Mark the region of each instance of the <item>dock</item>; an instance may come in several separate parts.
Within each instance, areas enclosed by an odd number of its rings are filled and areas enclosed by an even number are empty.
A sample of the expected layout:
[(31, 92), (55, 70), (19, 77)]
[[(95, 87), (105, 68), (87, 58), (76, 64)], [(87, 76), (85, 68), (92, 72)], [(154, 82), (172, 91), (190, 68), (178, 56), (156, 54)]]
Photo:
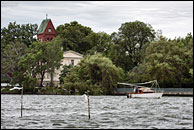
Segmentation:
[(193, 96), (193, 92), (165, 92), (164, 91), (163, 96), (179, 96), (188, 97), (192, 97)]

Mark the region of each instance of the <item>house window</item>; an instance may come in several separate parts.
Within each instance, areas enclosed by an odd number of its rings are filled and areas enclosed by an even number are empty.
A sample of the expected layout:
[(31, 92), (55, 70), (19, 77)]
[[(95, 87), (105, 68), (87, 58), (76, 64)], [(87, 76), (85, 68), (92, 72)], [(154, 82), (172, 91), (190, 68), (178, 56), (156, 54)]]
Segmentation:
[(71, 65), (74, 66), (74, 60), (71, 60)]
[(48, 32), (51, 32), (51, 29), (49, 27)]

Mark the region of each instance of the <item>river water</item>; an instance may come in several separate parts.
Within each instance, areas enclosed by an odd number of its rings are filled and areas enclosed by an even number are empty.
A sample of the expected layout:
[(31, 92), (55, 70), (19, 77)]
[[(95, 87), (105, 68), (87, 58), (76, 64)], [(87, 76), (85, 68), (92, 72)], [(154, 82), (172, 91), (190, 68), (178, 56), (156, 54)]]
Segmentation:
[(163, 97), (160, 99), (130, 99), (125, 96), (90, 96), (90, 108), (91, 116), (89, 120), (88, 116), (88, 105), (87, 100), (85, 100), (84, 96), (51, 95), (24, 95), (23, 98), (24, 104), (23, 117), (21, 118), (20, 106), (21, 96), (19, 95), (1, 95), (1, 129), (44, 129), (77, 129), (75, 128), (84, 129), (92, 128), (103, 129), (169, 129), (193, 129), (193, 97)]

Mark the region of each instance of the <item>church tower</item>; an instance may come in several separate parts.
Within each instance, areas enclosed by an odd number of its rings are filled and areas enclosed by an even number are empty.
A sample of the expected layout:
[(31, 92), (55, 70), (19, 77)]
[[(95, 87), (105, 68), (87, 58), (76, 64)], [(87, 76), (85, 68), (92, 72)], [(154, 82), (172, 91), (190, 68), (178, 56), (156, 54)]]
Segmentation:
[(47, 16), (46, 19), (43, 20), (38, 30), (37, 37), (37, 38), (43, 42), (47, 41), (51, 41), (52, 39), (56, 37), (57, 34), (55, 29), (52, 23), (51, 19), (47, 19)]

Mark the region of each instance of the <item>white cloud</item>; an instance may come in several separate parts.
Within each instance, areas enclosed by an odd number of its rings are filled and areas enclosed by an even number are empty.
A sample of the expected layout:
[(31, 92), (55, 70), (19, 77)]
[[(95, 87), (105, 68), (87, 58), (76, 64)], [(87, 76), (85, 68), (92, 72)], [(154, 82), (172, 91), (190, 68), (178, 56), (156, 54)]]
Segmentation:
[(82, 25), (90, 27), (93, 31), (97, 32), (102, 31), (109, 33), (109, 34), (113, 32), (118, 30), (122, 23), (129, 22), (137, 20), (147, 23), (151, 24), (155, 30), (160, 29), (163, 31), (163, 35), (170, 38), (181, 36), (183, 37), (189, 32), (193, 33), (193, 1), (137, 1), (74, 1), (1, 1), (1, 27), (6, 27), (11, 22), (15, 21), (19, 24), (31, 23), (40, 25), (41, 21), (46, 17), (46, 13), (48, 14), (48, 18), (51, 18), (55, 27), (56, 27), (62, 24), (67, 23), (74, 21), (78, 21)]

